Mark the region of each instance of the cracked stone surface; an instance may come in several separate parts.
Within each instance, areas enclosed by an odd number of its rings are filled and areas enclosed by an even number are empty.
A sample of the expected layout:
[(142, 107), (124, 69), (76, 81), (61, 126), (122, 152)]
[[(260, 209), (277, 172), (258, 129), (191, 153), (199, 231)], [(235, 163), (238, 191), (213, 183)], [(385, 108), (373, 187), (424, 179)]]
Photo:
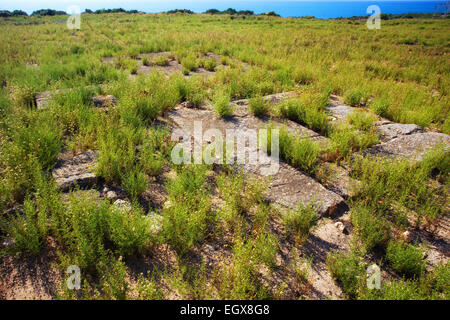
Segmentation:
[(290, 120), (266, 117), (256, 117), (250, 114), (245, 106), (235, 110), (234, 116), (228, 119), (224, 119), (217, 116), (214, 111), (214, 106), (209, 105), (202, 109), (198, 109), (176, 108), (166, 113), (166, 116), (179, 128), (181, 128), (187, 132), (193, 132), (194, 126), (194, 121), (201, 121), (203, 125), (203, 132), (211, 128), (217, 128), (223, 132), (227, 129), (237, 129), (241, 130), (252, 129), (265, 129), (270, 123), (276, 128), (280, 128), (285, 124), (288, 131), (301, 137), (309, 138), (322, 144), (329, 144), (329, 139), (313, 131)]
[[(306, 204), (312, 201), (318, 208), (319, 215), (331, 215), (340, 213), (348, 209), (343, 198), (334, 192), (328, 190), (317, 181), (285, 163), (280, 161), (279, 166), (279, 171), (275, 174), (271, 176), (271, 181), (267, 195), (270, 200), (283, 207), (288, 208), (297, 209), (300, 202)], [(176, 128), (185, 135), (193, 136), (194, 128), (194, 121), (201, 121), (203, 134), (209, 129), (219, 129), (225, 139), (227, 129), (240, 129), (242, 130), (266, 128), (269, 123), (269, 119), (263, 119), (251, 115), (242, 113), (238, 116), (227, 119), (220, 118), (214, 113), (212, 105), (208, 107), (210, 108), (201, 110), (197, 109), (179, 108), (167, 112), (166, 115)], [(310, 138), (321, 143), (327, 143), (328, 139), (298, 124), (291, 121), (285, 121), (287, 128), (292, 132), (298, 135)], [(250, 164), (246, 163), (243, 167), (246, 173), (261, 176), (261, 169), (268, 165), (260, 164)], [(272, 123), (276, 127), (282, 126), (284, 122), (276, 119), (272, 119)], [(203, 141), (204, 146), (210, 141)]]
[(346, 213), (338, 221), (326, 218), (322, 219), (317, 227), (312, 232), (307, 241), (300, 250), (304, 256), (313, 258), (310, 270), (310, 276), (312, 287), (311, 293), (309, 295), (309, 299), (343, 299), (344, 295), (343, 291), (334, 281), (326, 266), (326, 258), (330, 251), (335, 250), (333, 251), (349, 252), (352, 235), (348, 232), (344, 232), (337, 225), (341, 224), (343, 226), (350, 225), (350, 214)]
[(423, 133), (415, 133), (398, 137), (383, 143), (379, 144), (367, 149), (362, 152), (363, 155), (370, 155), (395, 158), (402, 158), (420, 161), (426, 153), (428, 151), (440, 143), (443, 143), (446, 147), (448, 149), (450, 141), (450, 136), (442, 133), (428, 132)]
[[(287, 99), (292, 98), (293, 98), (299, 95), (297, 92), (293, 91), (288, 91), (290, 92), (285, 92), (277, 93), (269, 95), (263, 97), (263, 100), (270, 103), (270, 104), (275, 105), (281, 103)], [(248, 114), (247, 108), (239, 108), (239, 106), (248, 106), (249, 104), (249, 99), (242, 99), (238, 100), (235, 100), (230, 103), (234, 107), (238, 114), (240, 112), (244, 114)]]
[(347, 118), (347, 116), (354, 112), (355, 108), (346, 105), (342, 102), (340, 101), (339, 97), (335, 96), (336, 95), (331, 95), (330, 98), (330, 103), (327, 109), (332, 115), (334, 121), (345, 121)]
[(388, 141), (403, 135), (409, 135), (415, 133), (419, 133), (423, 132), (422, 128), (415, 124), (405, 124), (395, 123), (384, 121), (383, 122), (377, 123), (376, 126), (377, 131), (380, 133), (380, 139), (383, 141)]
[(337, 194), (327, 189), (317, 181), (285, 163), (280, 162), (280, 169), (272, 178), (267, 194), (268, 199), (281, 206), (292, 209), (297, 209), (300, 202), (305, 205), (311, 202), (315, 203), (317, 210), (320, 215), (336, 216), (348, 209), (343, 198)]
[(97, 181), (97, 178), (93, 171), (96, 165), (96, 161), (98, 157), (99, 152), (90, 150), (68, 159), (61, 160), (52, 172), (53, 177), (61, 190), (66, 191), (76, 186), (83, 188), (89, 187), (95, 185)]

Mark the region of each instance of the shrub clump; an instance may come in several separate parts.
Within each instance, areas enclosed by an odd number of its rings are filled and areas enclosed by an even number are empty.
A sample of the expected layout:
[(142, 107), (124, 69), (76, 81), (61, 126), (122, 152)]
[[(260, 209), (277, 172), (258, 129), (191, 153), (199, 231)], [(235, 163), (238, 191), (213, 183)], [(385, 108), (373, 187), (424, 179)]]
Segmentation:
[(413, 245), (407, 244), (401, 241), (397, 241), (391, 240), (388, 245), (386, 252), (386, 257), (391, 264), (394, 269), (404, 275), (408, 277), (420, 276), (425, 269), (425, 262), (423, 259), (423, 252), (419, 249)]
[(218, 115), (223, 118), (228, 118), (232, 116), (233, 114), (233, 110), (231, 106), (230, 105), (230, 100), (229, 96), (225, 95), (220, 95), (216, 98), (215, 103), (215, 110)]
[(304, 242), (308, 237), (312, 228), (316, 225), (319, 218), (316, 211), (315, 205), (311, 203), (305, 206), (300, 203), (298, 210), (287, 213), (283, 218), (285, 229), (287, 234), (292, 234), (299, 243)]
[(267, 115), (268, 112), (270, 107), (268, 103), (261, 97), (256, 97), (258, 98), (253, 98), (249, 100), (249, 108), (250, 112), (259, 117)]

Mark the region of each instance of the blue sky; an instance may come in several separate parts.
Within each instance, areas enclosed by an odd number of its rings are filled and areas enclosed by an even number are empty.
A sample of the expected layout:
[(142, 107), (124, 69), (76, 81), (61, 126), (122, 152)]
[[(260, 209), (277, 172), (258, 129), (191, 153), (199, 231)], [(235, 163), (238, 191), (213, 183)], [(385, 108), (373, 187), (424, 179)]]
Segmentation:
[[(208, 8), (216, 8), (222, 10), (231, 7), (238, 9), (250, 9), (258, 7), (258, 4), (270, 2), (274, 3), (279, 2), (294, 2), (300, 0), (249, 0), (241, 1), (233, 0), (229, 1), (223, 0), (216, 1), (198, 0), (131, 0), (127, 1), (121, 0), (38, 0), (0, 0), (0, 10), (11, 10), (20, 9), (30, 13), (35, 10), (44, 8), (48, 8), (66, 11), (69, 6), (77, 5), (83, 11), (87, 8), (94, 10), (104, 8), (117, 8), (121, 7), (125, 9), (136, 9), (148, 12), (158, 12), (176, 8), (186, 8), (197, 12), (201, 12)], [(376, 2), (382, 2), (383, 0), (376, 0)], [(402, 0), (405, 1), (415, 1), (413, 0)], [(355, 0), (346, 0), (349, 1), (357, 1)]]

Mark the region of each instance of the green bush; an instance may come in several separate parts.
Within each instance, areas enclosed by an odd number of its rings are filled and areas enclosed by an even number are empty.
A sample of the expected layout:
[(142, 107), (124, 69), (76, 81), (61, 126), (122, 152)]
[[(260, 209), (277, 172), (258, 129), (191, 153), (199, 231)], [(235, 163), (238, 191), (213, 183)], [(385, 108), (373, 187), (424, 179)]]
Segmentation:
[(212, 58), (204, 60), (203, 64), (204, 68), (208, 70), (209, 71), (215, 71), (217, 64), (216, 60)]
[(17, 146), (20, 146), (28, 155), (32, 154), (36, 156), (39, 162), (44, 170), (49, 170), (55, 165), (58, 154), (62, 146), (62, 140), (61, 142), (62, 133), (56, 124), (55, 124), (53, 119), (49, 119), (45, 116), (36, 116), (28, 126), (22, 125), (18, 126), (12, 133), (13, 139)]
[(38, 217), (38, 213), (36, 208), (32, 201), (27, 198), (24, 203), (24, 215), (19, 215), (11, 220), (7, 229), (7, 233), (11, 235), (14, 240), (14, 244), (13, 251), (29, 255), (38, 255), (42, 246), (42, 235), (39, 230)]
[(11, 94), (11, 99), (15, 105), (19, 107), (23, 107), (31, 109), (35, 106), (35, 91), (30, 86), (24, 85), (19, 87), (18, 85), (15, 85), (10, 88)]
[(373, 100), (373, 101), (370, 105), (370, 109), (379, 116), (389, 118), (390, 113), (389, 106), (389, 102), (384, 98), (377, 98)]
[(357, 89), (352, 89), (347, 91), (344, 95), (344, 102), (352, 106), (356, 107), (365, 106), (367, 102), (369, 97), (366, 92), (363, 89), (359, 88), (355, 88)]
[(151, 66), (151, 62), (149, 58), (145, 56), (142, 58), (142, 64), (145, 66)]
[(319, 156), (319, 147), (316, 143), (309, 139), (305, 138), (301, 138), (297, 137), (293, 142), (292, 149), (290, 156), (291, 162), (293, 166), (299, 168), (304, 171), (308, 173), (313, 173), (315, 170)]
[[(74, 219), (74, 223), (61, 226), (66, 229), (63, 235), (65, 244), (69, 246), (69, 252), (75, 259), (74, 263), (88, 272), (95, 272), (98, 264), (107, 254), (104, 244), (107, 232), (109, 207), (105, 202), (99, 206), (85, 197), (77, 198), (74, 194), (70, 201), (70, 209), (65, 216), (66, 219)], [(65, 221), (60, 222), (65, 223)]]
[(359, 151), (370, 147), (378, 143), (378, 135), (374, 131), (364, 132), (357, 131), (349, 126), (345, 125), (338, 125), (332, 129), (330, 136), (331, 140), (331, 145), (330, 149), (332, 153), (336, 154), (338, 159), (344, 158), (353, 152)]
[(247, 212), (256, 204), (261, 203), (264, 199), (264, 192), (267, 186), (263, 181), (256, 180), (246, 177), (242, 171), (231, 174), (227, 174), (223, 173), (216, 178), (216, 181), (219, 193), (226, 202), (227, 206), (237, 213), (240, 214)]
[(158, 176), (162, 171), (164, 164), (164, 159), (162, 154), (156, 151), (155, 147), (148, 144), (144, 144), (144, 145), (140, 152), (139, 157), (139, 161), (140, 165), (146, 174), (153, 176)]
[(385, 246), (389, 240), (390, 226), (383, 216), (376, 211), (376, 210), (369, 207), (357, 206), (352, 212), (352, 222), (356, 229), (357, 233), (364, 245), (366, 250), (371, 250), (376, 248)]
[(355, 127), (357, 129), (363, 131), (369, 131), (373, 129), (376, 120), (377, 120), (375, 116), (368, 112), (363, 112), (355, 111), (349, 115), (347, 119), (349, 123)]
[(270, 299), (272, 295), (269, 288), (265, 287), (260, 280), (260, 276), (258, 272), (258, 267), (261, 263), (261, 258), (258, 254), (260, 253), (253, 239), (245, 242), (238, 238), (233, 248), (233, 256), (217, 273), (215, 281), (215, 285), (218, 291), (219, 299), (236, 300), (249, 299)]
[(133, 169), (135, 170), (131, 170), (124, 174), (122, 179), (122, 183), (125, 189), (133, 200), (137, 200), (140, 195), (147, 190), (148, 184), (148, 179), (146, 175), (138, 168)]
[(192, 71), (196, 69), (198, 65), (197, 66), (196, 57), (193, 55), (189, 55), (181, 59), (181, 64), (184, 69), (188, 71)]
[(428, 298), (420, 289), (416, 281), (408, 280), (402, 280), (400, 281), (391, 281), (383, 285), (382, 290), (366, 290), (361, 294), (360, 299), (365, 300), (423, 300)]
[(279, 138), (280, 156), (293, 166), (311, 174), (314, 173), (317, 163), (319, 159), (319, 155), (320, 149), (317, 143), (313, 142), (310, 138), (306, 138), (298, 137), (293, 138), (286, 128), (282, 127), (279, 133)]
[(154, 276), (151, 277), (151, 278), (140, 275), (138, 278), (137, 286), (137, 290), (139, 295), (139, 299), (146, 300), (160, 300), (164, 299), (164, 295), (162, 291), (157, 287), (157, 283), (154, 278)]
[(150, 226), (148, 221), (141, 211), (134, 208), (128, 210), (114, 207), (111, 207), (108, 219), (108, 237), (115, 246), (118, 254), (128, 256), (137, 253), (142, 253), (147, 249), (152, 242), (153, 238), (150, 232)]
[(157, 56), (157, 57), (153, 59), (152, 63), (153, 65), (162, 66), (167, 66), (169, 62), (167, 58), (168, 57), (162, 56)]
[(281, 116), (306, 126), (313, 130), (323, 134), (327, 134), (329, 127), (328, 120), (328, 116), (324, 108), (323, 97), (319, 96), (314, 96), (307, 98), (301, 98), (291, 99), (281, 104), (279, 108)]
[(202, 166), (192, 165), (184, 168), (178, 177), (168, 182), (166, 187), (169, 194), (170, 205), (163, 208), (163, 230), (164, 238), (179, 254), (184, 255), (193, 246), (206, 237), (212, 218), (210, 210), (211, 205), (210, 194), (205, 188), (206, 178), (206, 167)]
[(258, 117), (264, 116), (268, 113), (270, 108), (269, 103), (265, 101), (262, 97), (256, 97), (258, 98), (253, 98), (249, 100), (249, 109), (251, 113)]
[(231, 106), (230, 105), (230, 100), (229, 96), (225, 95), (219, 95), (215, 100), (215, 110), (218, 115), (223, 118), (227, 118), (232, 116), (233, 114), (233, 110)]
[(365, 266), (358, 255), (351, 253), (347, 255), (337, 252), (328, 254), (326, 261), (326, 264), (333, 277), (333, 279), (339, 283), (345, 293), (351, 298), (355, 298), (357, 297), (361, 287), (365, 281)]
[(203, 240), (204, 240), (208, 232), (209, 223), (211, 222), (210, 207), (210, 200), (205, 197), (199, 199), (194, 203), (190, 202), (182, 203), (178, 202), (167, 208), (163, 209), (163, 223), (164, 237), (169, 244), (181, 255), (186, 254), (194, 245)]
[(359, 192), (358, 200), (380, 213), (385, 214), (393, 222), (398, 226), (408, 226), (409, 224), (406, 214), (406, 209), (413, 210), (416, 216), (416, 225), (423, 223), (423, 218), (428, 223), (432, 223), (443, 214), (442, 204), (445, 203), (446, 195), (438, 190), (436, 186), (425, 184), (424, 181), (428, 181), (431, 177), (431, 173), (436, 165), (441, 166), (434, 161), (441, 158), (441, 153), (436, 153), (436, 159), (433, 155), (425, 162), (423, 167), (406, 160), (400, 160), (384, 159), (365, 157), (355, 157), (352, 163), (352, 173), (355, 178), (361, 181)]
[(386, 257), (394, 269), (398, 272), (404, 275), (409, 277), (420, 276), (425, 269), (425, 263), (423, 259), (423, 251), (413, 246), (405, 243), (401, 241), (397, 241), (391, 240), (388, 245), (386, 252)]
[(290, 211), (283, 216), (283, 220), (286, 233), (288, 235), (292, 234), (299, 242), (303, 242), (307, 240), (311, 230), (317, 223), (320, 217), (317, 214), (317, 210), (313, 203), (310, 203), (305, 206), (301, 203), (296, 211)]
[(120, 183), (125, 176), (135, 167), (135, 138), (136, 140), (135, 134), (132, 130), (117, 128), (117, 129), (101, 131), (99, 134), (99, 148), (100, 154), (97, 164), (96, 173), (108, 182), (114, 181)]
[(99, 280), (100, 286), (102, 293), (103, 298), (109, 300), (115, 299), (118, 300), (123, 300), (127, 299), (127, 293), (129, 289), (129, 285), (127, 281), (127, 268), (121, 257), (117, 259), (109, 254), (100, 260), (97, 267), (100, 278)]

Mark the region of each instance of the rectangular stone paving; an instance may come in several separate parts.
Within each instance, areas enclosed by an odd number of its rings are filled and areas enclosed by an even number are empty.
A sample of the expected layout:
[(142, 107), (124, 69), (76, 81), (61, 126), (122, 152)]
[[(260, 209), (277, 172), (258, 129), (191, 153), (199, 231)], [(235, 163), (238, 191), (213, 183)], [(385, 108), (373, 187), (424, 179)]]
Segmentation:
[[(297, 209), (300, 202), (304, 205), (313, 202), (317, 207), (319, 214), (324, 215), (332, 215), (347, 209), (344, 199), (339, 195), (327, 189), (318, 182), (300, 171), (285, 163), (280, 161), (279, 166), (279, 170), (273, 175), (271, 175), (271, 181), (267, 195), (270, 200), (279, 205), (286, 208)], [(247, 114), (242, 113), (238, 116), (233, 117), (229, 119), (224, 119), (217, 116), (210, 106), (208, 109), (195, 109), (179, 107), (166, 113), (166, 116), (178, 130), (191, 137), (194, 132), (194, 121), (201, 121), (203, 134), (209, 129), (219, 129), (225, 139), (227, 129), (254, 130), (262, 129), (266, 128), (269, 123), (269, 119), (263, 119)], [(310, 138), (320, 143), (326, 142), (328, 139), (296, 123), (289, 121), (285, 123), (289, 130), (306, 138)], [(262, 177), (261, 172), (261, 168), (264, 164), (245, 164), (243, 168), (245, 172)], [(275, 119), (271, 121), (275, 128), (283, 126), (283, 121)], [(211, 141), (203, 141), (203, 145), (207, 144)]]

